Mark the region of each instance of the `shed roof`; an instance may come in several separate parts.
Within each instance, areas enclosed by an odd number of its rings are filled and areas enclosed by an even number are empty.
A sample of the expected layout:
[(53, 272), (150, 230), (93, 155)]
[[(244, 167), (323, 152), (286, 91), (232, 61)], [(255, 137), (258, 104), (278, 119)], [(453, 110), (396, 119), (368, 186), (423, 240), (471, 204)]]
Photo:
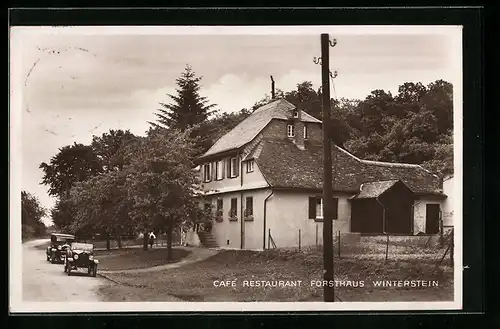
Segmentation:
[(361, 184), (360, 189), (360, 193), (353, 198), (355, 199), (360, 199), (375, 198), (379, 196), (388, 190), (393, 186), (400, 180), (397, 179), (395, 180), (389, 180), (369, 182)]

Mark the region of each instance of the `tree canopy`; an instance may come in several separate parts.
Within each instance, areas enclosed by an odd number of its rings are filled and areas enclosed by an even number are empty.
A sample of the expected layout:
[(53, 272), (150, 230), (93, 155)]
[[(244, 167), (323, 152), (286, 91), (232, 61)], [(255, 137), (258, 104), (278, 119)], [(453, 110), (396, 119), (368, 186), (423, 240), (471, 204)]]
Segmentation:
[(59, 197), (68, 191), (75, 182), (84, 181), (90, 177), (98, 174), (102, 172), (102, 164), (92, 146), (74, 143), (75, 144), (60, 148), (58, 153), (51, 159), (49, 164), (42, 162), (39, 167), (44, 171), (42, 183), (49, 186), (49, 195)]
[[(379, 90), (374, 90), (363, 100), (342, 98), (331, 100), (331, 121), (328, 130), (330, 137), (334, 143), (344, 147), (359, 157), (372, 160), (420, 164), (432, 172), (442, 175), (453, 172), (453, 140), (452, 136), (453, 126), (453, 89), (451, 84), (442, 80), (438, 80), (425, 86), (421, 83), (406, 82), (399, 86), (398, 93), (394, 97), (389, 91)], [(322, 99), (321, 90), (315, 90), (310, 80), (298, 84), (295, 90), (282, 93), (283, 97), (294, 105), (321, 120), (322, 116)], [(270, 102), (271, 98), (267, 95), (262, 99), (254, 104), (253, 109)]]
[(177, 87), (175, 95), (167, 94), (170, 99), (171, 103), (160, 103), (161, 107), (156, 114), (157, 120), (152, 125), (164, 128), (175, 129), (183, 131), (191, 127), (191, 138), (197, 138), (197, 153), (203, 152), (210, 147), (211, 139), (207, 138), (209, 130), (206, 124), (210, 116), (218, 111), (212, 109), (217, 105), (210, 104), (206, 97), (200, 95), (201, 84), (202, 77), (196, 75), (191, 66), (187, 65), (180, 77), (175, 80)]
[(46, 214), (46, 210), (40, 203), (37, 197), (26, 191), (21, 191), (21, 212), (22, 234), (23, 239), (28, 238), (35, 237), (39, 237), (46, 233), (46, 227), (42, 219)]

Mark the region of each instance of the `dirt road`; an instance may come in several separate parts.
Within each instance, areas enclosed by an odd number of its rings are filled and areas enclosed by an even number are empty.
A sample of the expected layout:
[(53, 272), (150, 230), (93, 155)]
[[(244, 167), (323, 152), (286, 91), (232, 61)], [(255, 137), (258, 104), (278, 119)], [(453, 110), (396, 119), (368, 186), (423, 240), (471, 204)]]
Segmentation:
[(86, 271), (81, 270), (82, 274), (73, 272), (70, 277), (64, 272), (62, 264), (52, 264), (46, 260), (45, 251), (35, 247), (48, 243), (48, 240), (35, 240), (23, 244), (23, 252), (22, 256), (23, 264), (23, 271), (22, 275), (23, 285), (22, 289), (24, 301), (47, 301), (62, 302), (67, 301), (76, 302), (99, 301), (100, 299), (97, 294), (97, 289), (104, 283), (104, 279), (97, 277), (90, 277), (86, 275)]

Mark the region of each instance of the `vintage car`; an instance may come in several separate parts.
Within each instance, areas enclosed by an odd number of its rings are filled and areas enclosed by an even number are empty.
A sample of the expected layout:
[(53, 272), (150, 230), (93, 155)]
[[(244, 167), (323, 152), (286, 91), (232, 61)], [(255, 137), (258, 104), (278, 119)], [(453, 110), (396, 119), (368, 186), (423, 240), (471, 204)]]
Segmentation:
[(97, 268), (99, 261), (95, 259), (93, 254), (94, 250), (94, 245), (86, 243), (78, 242), (72, 242), (69, 247), (66, 251), (66, 259), (65, 263), (64, 270), (68, 275), (71, 275), (71, 272), (81, 269), (87, 269), (89, 275), (95, 277), (97, 272)]
[(75, 235), (56, 233), (51, 234), (50, 243), (46, 250), (46, 256), (47, 260), (54, 264), (55, 263), (64, 263), (64, 259), (66, 255), (66, 250), (71, 242), (75, 241)]

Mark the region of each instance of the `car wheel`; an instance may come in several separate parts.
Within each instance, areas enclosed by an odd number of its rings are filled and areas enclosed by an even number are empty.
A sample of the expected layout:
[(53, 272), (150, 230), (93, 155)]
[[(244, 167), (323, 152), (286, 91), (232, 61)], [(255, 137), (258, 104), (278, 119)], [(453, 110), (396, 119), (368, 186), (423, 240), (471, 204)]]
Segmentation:
[(55, 258), (55, 254), (52, 254), (50, 258), (51, 263), (54, 264), (56, 263)]
[(64, 265), (64, 272), (67, 272), (68, 267), (66, 262)]
[(50, 261), (50, 259), (49, 255), (46, 255), (46, 260), (49, 261)]
[(95, 277), (96, 277), (97, 267), (97, 265), (94, 265), (93, 267), (92, 276)]
[(67, 269), (67, 273), (69, 277), (71, 274), (71, 266), (68, 265)]
[(91, 275), (92, 273), (92, 267), (93, 266), (89, 265), (88, 270), (88, 275)]

